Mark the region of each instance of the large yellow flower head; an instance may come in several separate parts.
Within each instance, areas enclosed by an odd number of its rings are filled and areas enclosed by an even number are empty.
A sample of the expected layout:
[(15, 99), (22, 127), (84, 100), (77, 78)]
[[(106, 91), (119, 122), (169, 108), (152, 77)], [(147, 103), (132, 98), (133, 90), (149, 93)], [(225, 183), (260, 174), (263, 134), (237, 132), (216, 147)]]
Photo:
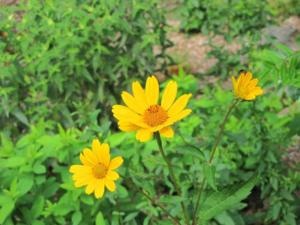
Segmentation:
[(263, 90), (258, 86), (257, 85), (259, 80), (257, 79), (252, 79), (252, 73), (250, 72), (242, 72), (237, 80), (233, 77), (232, 78), (233, 87), (234, 89), (234, 93), (236, 97), (245, 100), (253, 100), (258, 96), (263, 94)]
[(144, 142), (148, 140), (152, 137), (154, 132), (158, 132), (163, 136), (169, 138), (173, 137), (174, 133), (173, 129), (171, 127), (174, 123), (182, 119), (191, 113), (191, 110), (185, 108), (192, 94), (185, 94), (181, 96), (175, 101), (177, 93), (177, 83), (171, 80), (167, 85), (162, 95), (161, 104), (158, 103), (159, 97), (159, 85), (157, 79), (153, 76), (147, 78), (145, 90), (141, 87), (140, 82), (132, 82), (132, 88), (133, 96), (127, 92), (123, 92), (121, 96), (126, 106), (122, 105), (114, 105), (112, 109), (114, 117), (118, 119), (118, 123), (120, 130), (128, 132), (136, 131), (136, 138), (141, 141)]
[(88, 195), (94, 192), (96, 198), (100, 198), (103, 196), (105, 187), (111, 192), (115, 191), (116, 187), (114, 182), (119, 178), (119, 174), (113, 170), (117, 169), (123, 163), (123, 159), (119, 156), (114, 158), (110, 161), (110, 149), (108, 144), (101, 144), (98, 139), (94, 139), (92, 143), (92, 151), (86, 147), (80, 155), (80, 160), (83, 165), (72, 165), (69, 171), (74, 174), (72, 177), (75, 183), (75, 187), (79, 187), (86, 186), (85, 191)]

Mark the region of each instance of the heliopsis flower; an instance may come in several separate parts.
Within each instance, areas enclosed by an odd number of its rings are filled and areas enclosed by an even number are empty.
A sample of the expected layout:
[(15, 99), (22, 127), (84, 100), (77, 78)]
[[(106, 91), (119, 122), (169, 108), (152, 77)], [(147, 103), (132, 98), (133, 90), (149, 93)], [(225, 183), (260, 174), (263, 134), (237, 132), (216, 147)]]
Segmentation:
[(253, 100), (258, 96), (263, 94), (263, 90), (258, 86), (257, 85), (259, 80), (257, 79), (252, 79), (252, 73), (250, 72), (242, 72), (237, 80), (233, 77), (232, 78), (233, 87), (234, 89), (234, 93), (236, 97), (245, 100)]
[(113, 171), (122, 165), (123, 159), (119, 156), (114, 158), (110, 161), (110, 150), (109, 145), (105, 143), (101, 144), (98, 139), (94, 139), (92, 143), (92, 150), (85, 148), (80, 155), (80, 160), (83, 165), (72, 165), (69, 171), (74, 174), (72, 177), (76, 187), (78, 188), (86, 185), (85, 191), (88, 195), (94, 192), (96, 198), (100, 198), (103, 196), (105, 187), (112, 192), (116, 189), (115, 181), (119, 178), (119, 174), (117, 172)]
[(130, 94), (124, 91), (121, 96), (126, 106), (122, 105), (114, 105), (112, 109), (114, 117), (118, 119), (118, 125), (120, 130), (128, 132), (136, 131), (136, 138), (141, 141), (144, 142), (150, 139), (153, 135), (153, 133), (158, 132), (163, 136), (169, 138), (173, 137), (174, 133), (171, 125), (187, 116), (191, 113), (191, 110), (185, 108), (192, 94), (185, 94), (181, 96), (175, 101), (177, 93), (177, 83), (171, 80), (167, 85), (162, 95), (161, 104), (158, 103), (159, 97), (159, 85), (157, 79), (153, 76), (147, 78), (145, 89), (145, 91), (137, 81), (132, 83), (132, 89), (133, 95)]

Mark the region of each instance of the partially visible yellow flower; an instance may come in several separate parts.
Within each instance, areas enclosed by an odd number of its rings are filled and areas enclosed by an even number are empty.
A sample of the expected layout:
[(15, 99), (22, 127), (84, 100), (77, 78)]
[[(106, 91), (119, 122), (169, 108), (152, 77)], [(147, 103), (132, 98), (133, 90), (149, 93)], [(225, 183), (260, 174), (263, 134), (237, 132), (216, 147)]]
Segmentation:
[(145, 91), (137, 81), (132, 83), (132, 89), (133, 95), (130, 94), (124, 91), (121, 96), (126, 106), (120, 105), (114, 105), (112, 109), (114, 117), (118, 119), (118, 125), (120, 130), (128, 132), (136, 131), (136, 138), (143, 142), (147, 141), (152, 137), (154, 132), (158, 132), (163, 136), (169, 138), (173, 137), (174, 133), (171, 125), (187, 116), (191, 113), (191, 110), (185, 108), (192, 94), (185, 94), (181, 96), (175, 101), (177, 93), (177, 83), (171, 80), (167, 85), (162, 95), (161, 104), (158, 103), (159, 97), (159, 85), (157, 79), (153, 76), (147, 78)]
[(263, 94), (263, 90), (258, 86), (257, 85), (259, 80), (257, 79), (252, 79), (252, 73), (250, 72), (242, 72), (237, 80), (232, 76), (232, 80), (234, 91), (235, 96), (238, 98), (245, 100), (253, 100), (258, 96)]
[(78, 188), (86, 185), (85, 191), (88, 195), (94, 192), (96, 198), (100, 198), (103, 196), (105, 187), (112, 192), (116, 189), (115, 181), (119, 178), (119, 174), (117, 172), (113, 171), (122, 165), (123, 161), (123, 158), (119, 156), (114, 158), (110, 161), (110, 150), (109, 145), (105, 143), (101, 144), (98, 139), (94, 139), (92, 143), (92, 150), (85, 148), (80, 155), (80, 160), (83, 165), (72, 165), (69, 171), (74, 174), (72, 177), (76, 187)]

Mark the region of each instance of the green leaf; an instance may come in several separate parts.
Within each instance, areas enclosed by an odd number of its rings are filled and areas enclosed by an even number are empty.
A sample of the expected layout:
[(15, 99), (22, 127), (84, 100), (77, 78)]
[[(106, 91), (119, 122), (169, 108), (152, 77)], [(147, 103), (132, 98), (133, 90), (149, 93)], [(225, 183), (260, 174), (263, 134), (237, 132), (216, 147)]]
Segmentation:
[(46, 172), (46, 170), (45, 166), (37, 163), (33, 166), (33, 169), (34, 173), (38, 174), (42, 174)]
[(29, 175), (22, 175), (18, 181), (17, 186), (17, 192), (19, 196), (21, 196), (25, 194), (32, 188), (33, 184), (33, 176), (28, 174)]
[(20, 156), (15, 156), (10, 158), (4, 159), (0, 159), (0, 168), (12, 168), (19, 167), (25, 163), (25, 158)]
[(73, 213), (72, 218), (72, 224), (74, 225), (78, 225), (80, 222), (82, 218), (82, 215), (80, 211), (77, 211)]
[(203, 166), (203, 171), (204, 175), (207, 180), (208, 185), (215, 190), (217, 190), (217, 188), (215, 180), (215, 167), (207, 163), (206, 162)]
[(43, 196), (41, 195), (37, 197), (36, 198), (33, 205), (31, 209), (32, 217), (34, 218), (38, 218), (42, 213), (44, 206), (45, 200)]
[(0, 224), (3, 224), (14, 208), (14, 203), (13, 199), (8, 196), (0, 195)]
[(27, 118), (24, 113), (17, 109), (14, 113), (13, 111), (13, 113), (18, 120), (24, 124), (28, 126), (29, 126), (29, 122)]
[(211, 219), (217, 215), (233, 207), (248, 196), (255, 185), (258, 179), (257, 175), (255, 175), (252, 177), (246, 182), (240, 185), (234, 185), (226, 188), (219, 192), (215, 192), (211, 194), (204, 200), (203, 205), (200, 210), (200, 213), (199, 218), (204, 221)]
[(96, 217), (96, 225), (106, 225), (105, 221), (104, 220), (103, 214), (100, 212), (99, 212)]

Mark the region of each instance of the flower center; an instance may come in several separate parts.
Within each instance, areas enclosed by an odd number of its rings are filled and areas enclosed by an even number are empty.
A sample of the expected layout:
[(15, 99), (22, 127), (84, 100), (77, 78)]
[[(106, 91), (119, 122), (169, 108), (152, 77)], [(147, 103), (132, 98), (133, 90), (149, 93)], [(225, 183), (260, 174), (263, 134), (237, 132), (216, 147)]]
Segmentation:
[(163, 123), (168, 119), (168, 115), (167, 113), (161, 106), (157, 105), (152, 105), (145, 111), (144, 116), (144, 122), (150, 126), (154, 127), (155, 126), (161, 125)]
[(99, 179), (102, 178), (104, 178), (105, 177), (107, 173), (107, 169), (106, 166), (100, 163), (98, 163), (98, 164), (94, 166), (92, 170), (95, 177)]

